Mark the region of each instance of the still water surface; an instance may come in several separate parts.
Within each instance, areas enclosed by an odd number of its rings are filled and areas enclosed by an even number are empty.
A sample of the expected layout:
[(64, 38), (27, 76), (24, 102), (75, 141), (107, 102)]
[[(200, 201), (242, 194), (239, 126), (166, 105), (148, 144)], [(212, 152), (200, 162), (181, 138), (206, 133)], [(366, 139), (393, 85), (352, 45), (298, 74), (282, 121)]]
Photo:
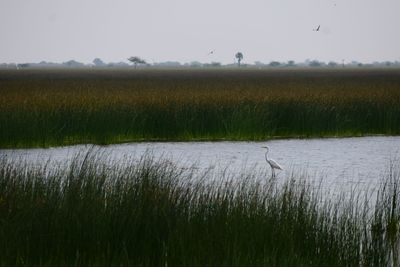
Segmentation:
[[(132, 164), (145, 153), (151, 153), (157, 158), (161, 157), (169, 159), (177, 163), (183, 168), (195, 167), (199, 171), (212, 167), (217, 171), (227, 170), (232, 173), (248, 169), (266, 171), (270, 174), (270, 170), (265, 160), (265, 151), (261, 146), (269, 145), (270, 149), (269, 157), (274, 159), (283, 166), (285, 170), (276, 172), (278, 179), (288, 177), (293, 173), (307, 173), (310, 179), (323, 179), (323, 187), (347, 189), (356, 186), (374, 188), (379, 182), (388, 170), (390, 162), (399, 158), (400, 146), (400, 137), (363, 137), (359, 138), (298, 139), (284, 140), (277, 140), (265, 142), (171, 142), (133, 143), (96, 147), (97, 151), (113, 159), (114, 164), (129, 157)], [(0, 150), (0, 155), (38, 165), (47, 163), (49, 159), (50, 164), (62, 164), (68, 162), (80, 152), (87, 150), (92, 146), (82, 145), (45, 149), (28, 149)]]

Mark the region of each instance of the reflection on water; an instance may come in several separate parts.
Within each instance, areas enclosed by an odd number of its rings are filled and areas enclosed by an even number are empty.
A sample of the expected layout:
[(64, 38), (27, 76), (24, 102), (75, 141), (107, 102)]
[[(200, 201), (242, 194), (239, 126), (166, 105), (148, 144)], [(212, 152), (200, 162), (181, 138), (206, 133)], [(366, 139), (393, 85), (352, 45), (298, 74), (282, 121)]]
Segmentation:
[[(194, 165), (200, 170), (213, 167), (217, 170), (227, 170), (233, 173), (249, 169), (257, 169), (270, 171), (264, 157), (265, 150), (260, 147), (267, 144), (270, 148), (269, 156), (285, 167), (283, 171), (277, 171), (277, 177), (288, 177), (294, 172), (302, 172), (310, 175), (310, 179), (315, 178), (319, 179), (323, 178), (323, 187), (346, 188), (357, 186), (374, 188), (387, 170), (389, 163), (397, 157), (400, 150), (400, 137), (363, 137), (361, 138), (298, 139), (284, 140), (277, 140), (265, 142), (172, 142), (138, 143), (122, 144), (99, 147), (99, 152), (112, 158), (114, 163), (127, 162), (126, 157), (133, 163), (145, 153), (151, 152), (155, 157), (166, 157), (176, 162), (183, 168), (188, 168)], [(72, 159), (77, 153), (88, 150), (91, 146), (79, 145), (75, 146), (45, 149), (30, 149), (0, 150), (0, 154), (5, 154), (10, 158), (16, 158), (36, 165), (45, 164), (49, 159), (52, 164), (64, 164)]]

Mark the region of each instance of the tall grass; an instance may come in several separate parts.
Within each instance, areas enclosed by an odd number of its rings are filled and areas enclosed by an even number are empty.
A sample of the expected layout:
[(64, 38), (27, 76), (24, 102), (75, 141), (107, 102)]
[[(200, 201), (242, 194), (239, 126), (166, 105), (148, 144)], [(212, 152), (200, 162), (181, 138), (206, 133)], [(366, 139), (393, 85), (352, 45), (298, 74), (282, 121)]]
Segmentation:
[(209, 174), (204, 174), (203, 179), (196, 179), (191, 172), (180, 169), (171, 162), (146, 156), (138, 163), (123, 167), (112, 167), (97, 157), (95, 151), (75, 159), (67, 168), (39, 167), (31, 166), (2, 157), (0, 161), (0, 266), (7, 266), (181, 266), (387, 266), (398, 263), (398, 227), (399, 223), (398, 190), (399, 174), (392, 170), (382, 186), (373, 209), (356, 197), (333, 200), (322, 198), (318, 189), (296, 177), (288, 177), (284, 183), (279, 185), (256, 173), (243, 174), (239, 177), (216, 176), (211, 182)]
[(123, 71), (96, 71), (84, 70), (78, 71), (54, 70), (28, 71), (0, 71), (0, 147), (46, 146), (89, 142), (102, 144), (140, 140), (217, 140), (221, 139), (242, 140), (257, 140), (282, 137), (356, 136), (370, 134), (396, 135), (400, 133), (400, 70), (307, 71), (303, 70), (273, 71), (227, 71), (183, 70)]

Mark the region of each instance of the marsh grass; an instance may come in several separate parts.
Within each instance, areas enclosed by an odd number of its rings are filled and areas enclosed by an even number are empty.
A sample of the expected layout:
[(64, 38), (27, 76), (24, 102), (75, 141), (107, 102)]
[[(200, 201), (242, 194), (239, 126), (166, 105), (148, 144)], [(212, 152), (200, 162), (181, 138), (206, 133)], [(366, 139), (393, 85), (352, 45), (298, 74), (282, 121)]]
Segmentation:
[(62, 168), (30, 166), (3, 156), (0, 160), (0, 266), (7, 266), (233, 266), (387, 266), (398, 261), (399, 192), (398, 187), (399, 175), (395, 168), (391, 169), (380, 190), (373, 209), (355, 194), (349, 197), (332, 200), (322, 197), (320, 190), (299, 177), (289, 177), (280, 185), (258, 173), (243, 173), (238, 176), (218, 176), (205, 172), (199, 180), (193, 172), (180, 169), (172, 162), (146, 155), (137, 163), (126, 166), (116, 164), (112, 167), (94, 151), (89, 151)]
[(45, 70), (27, 71), (0, 71), (0, 147), (46, 146), (81, 143), (105, 144), (131, 141), (154, 140), (262, 140), (279, 137), (359, 136), (370, 134), (396, 135), (400, 133), (400, 70), (350, 70), (346, 71), (318, 70), (288, 70), (284, 71), (246, 70), (241, 71), (229, 70), (212, 71), (202, 70), (102, 70)]

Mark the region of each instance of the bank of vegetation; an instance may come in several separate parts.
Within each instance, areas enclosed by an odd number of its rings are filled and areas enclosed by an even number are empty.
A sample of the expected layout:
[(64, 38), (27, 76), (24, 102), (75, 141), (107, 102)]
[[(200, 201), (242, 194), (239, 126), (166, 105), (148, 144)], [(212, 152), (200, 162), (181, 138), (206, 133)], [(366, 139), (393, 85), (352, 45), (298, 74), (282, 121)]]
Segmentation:
[(400, 71), (396, 69), (382, 70), (254, 70), (25, 70), (0, 72), (0, 147), (22, 147), (62, 145), (80, 143), (105, 144), (149, 140), (263, 140), (273, 138), (298, 137), (355, 136), (382, 134), (387, 135), (398, 135), (400, 131)]
[(164, 159), (154, 159), (149, 154), (134, 164), (112, 164), (99, 156), (95, 150), (77, 157), (66, 166), (56, 167), (52, 165), (40, 167), (2, 156), (0, 160), (0, 266), (270, 266), (398, 266), (399, 244), (399, 173), (396, 168), (389, 168), (387, 177), (382, 177), (382, 185), (377, 193), (376, 202), (371, 203), (356, 193), (340, 198), (329, 199), (315, 186), (307, 183), (299, 176), (286, 177), (281, 184), (266, 178), (265, 174), (253, 172), (233, 176), (204, 172), (201, 179), (190, 170), (178, 168), (174, 163)]

